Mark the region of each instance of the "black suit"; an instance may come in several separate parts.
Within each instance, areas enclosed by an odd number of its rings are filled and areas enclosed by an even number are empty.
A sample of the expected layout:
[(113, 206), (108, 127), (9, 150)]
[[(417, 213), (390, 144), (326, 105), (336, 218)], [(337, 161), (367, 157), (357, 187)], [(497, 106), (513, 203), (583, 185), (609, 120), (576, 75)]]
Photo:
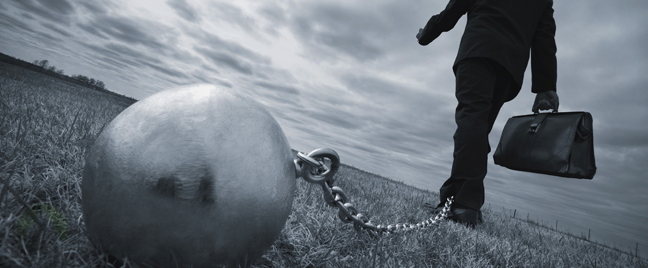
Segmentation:
[(503, 103), (512, 100), (518, 93), (521, 87), (524, 73), (531, 53), (532, 71), (532, 92), (556, 91), (556, 47), (554, 38), (556, 26), (553, 17), (553, 0), (451, 0), (444, 11), (430, 19), (419, 38), (419, 44), (427, 45), (444, 32), (451, 30), (463, 14), (468, 13), (467, 23), (453, 68), (456, 78), (456, 94), (458, 102), (456, 113), (457, 129), (454, 136), (455, 143), (454, 158), (451, 176), (440, 189), (441, 204), (445, 203), (445, 198), (455, 196), (455, 207), (479, 210), (484, 202), (483, 180), (486, 174), (487, 156), (490, 151), (488, 135)]
[(419, 44), (427, 45), (439, 36), (442, 32), (446, 32), (452, 29), (463, 14), (468, 13), (468, 19), (465, 31), (461, 41), (454, 67), (463, 59), (474, 57), (484, 57), (492, 59), (506, 68), (513, 77), (517, 84), (521, 86), (524, 72), (528, 62), (530, 49), (532, 58), (532, 92), (538, 92), (550, 90), (556, 91), (556, 47), (554, 37), (556, 28), (553, 16), (553, 0), (451, 0), (444, 11), (430, 19), (425, 27), (423, 35), (419, 40)]

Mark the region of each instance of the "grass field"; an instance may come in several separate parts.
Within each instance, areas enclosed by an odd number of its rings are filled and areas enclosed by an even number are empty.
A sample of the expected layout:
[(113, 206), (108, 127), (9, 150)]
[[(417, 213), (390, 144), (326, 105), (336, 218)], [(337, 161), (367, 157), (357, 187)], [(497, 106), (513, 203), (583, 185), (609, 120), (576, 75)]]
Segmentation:
[[(0, 238), (0, 267), (115, 267), (102, 253), (95, 250), (84, 234), (80, 187), (86, 152), (102, 128), (133, 102), (0, 62), (0, 180)], [(279, 237), (263, 257), (254, 262), (253, 267), (648, 267), (646, 260), (532, 223), (520, 220), (494, 211), (484, 210), (484, 223), (473, 229), (444, 220), (437, 226), (420, 230), (375, 237), (355, 232), (352, 225), (342, 223), (337, 217), (337, 211), (323, 203), (320, 187), (299, 179), (292, 213)], [(416, 223), (431, 217), (422, 205), (426, 202), (435, 202), (438, 198), (436, 193), (422, 190), (344, 165), (337, 172), (335, 184), (343, 188), (357, 209), (377, 224)], [(39, 229), (35, 223), (21, 239), (19, 234), (20, 218), (26, 208), (37, 204), (46, 204), (58, 210), (66, 219), (57, 224), (49, 223), (43, 214), (38, 217), (45, 227)], [(57, 230), (66, 230), (63, 238)], [(123, 266), (137, 266), (126, 261)]]

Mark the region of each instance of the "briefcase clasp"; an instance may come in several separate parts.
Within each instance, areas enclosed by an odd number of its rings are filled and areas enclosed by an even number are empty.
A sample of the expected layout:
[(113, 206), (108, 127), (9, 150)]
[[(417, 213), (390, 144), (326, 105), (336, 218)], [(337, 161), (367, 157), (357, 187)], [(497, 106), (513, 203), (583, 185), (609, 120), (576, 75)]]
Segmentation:
[(531, 124), (529, 129), (528, 132), (529, 133), (536, 133), (538, 128), (540, 125), (540, 123), (534, 123), (532, 124)]
[(548, 113), (538, 113), (540, 114), (535, 114), (536, 117), (535, 118), (532, 122), (529, 127), (528, 133), (534, 134), (537, 133), (539, 127), (545, 119), (547, 117)]

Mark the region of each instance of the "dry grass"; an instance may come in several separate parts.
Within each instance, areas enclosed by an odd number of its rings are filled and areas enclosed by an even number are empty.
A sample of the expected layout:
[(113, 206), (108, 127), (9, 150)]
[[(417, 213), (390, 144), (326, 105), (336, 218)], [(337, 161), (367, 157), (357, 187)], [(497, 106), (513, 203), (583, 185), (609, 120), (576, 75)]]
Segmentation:
[[(118, 267), (94, 249), (84, 234), (84, 224), (81, 211), (80, 186), (86, 150), (92, 143), (102, 128), (131, 103), (107, 94), (88, 89), (0, 62), (0, 178), (2, 183), (0, 193), (0, 267)], [(299, 179), (292, 213), (280, 236), (263, 257), (254, 263), (253, 267), (648, 267), (645, 260), (536, 225), (514, 219), (509, 216), (486, 210), (484, 216), (485, 223), (473, 229), (450, 222), (441, 222), (438, 226), (419, 231), (374, 237), (354, 231), (353, 227), (338, 220), (337, 211), (323, 203), (320, 187)], [(335, 184), (343, 188), (358, 210), (372, 219), (376, 224), (417, 223), (432, 216), (423, 207), (424, 202), (435, 202), (438, 198), (436, 193), (422, 190), (347, 166), (343, 165), (336, 176)], [(19, 218), (27, 207), (36, 204), (49, 204), (59, 210), (67, 220), (66, 238), (61, 238), (56, 225), (49, 223), (44, 215), (38, 216), (45, 228), (32, 227), (22, 240), (17, 233)], [(137, 266), (127, 262), (122, 266)]]

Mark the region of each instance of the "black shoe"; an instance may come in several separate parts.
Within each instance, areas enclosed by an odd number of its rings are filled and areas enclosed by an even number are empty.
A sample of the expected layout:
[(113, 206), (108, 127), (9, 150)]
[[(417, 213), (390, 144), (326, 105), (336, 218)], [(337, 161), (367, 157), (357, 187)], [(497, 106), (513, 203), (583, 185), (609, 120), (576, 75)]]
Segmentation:
[[(441, 213), (444, 208), (445, 204), (440, 204), (436, 206), (436, 207), (429, 203), (424, 203), (424, 206), (429, 212), (433, 214), (437, 214)], [(456, 220), (452, 219), (453, 214), (453, 210), (457, 212), (457, 214), (462, 214), (466, 213), (465, 210), (471, 211), (467, 213), (475, 212), (473, 211), (475, 210), (459, 208), (455, 208), (450, 210), (448, 214), (448, 218), (454, 221), (458, 221)], [(477, 223), (483, 223), (483, 218), (482, 211), (480, 210), (476, 212), (478, 213), (477, 219)], [(466, 215), (462, 216), (460, 217), (466, 217), (464, 216)], [(459, 221), (459, 222), (464, 223), (460, 221)]]
[(423, 207), (424, 206), (427, 209), (429, 213), (434, 214), (440, 214), (444, 207), (444, 204), (440, 204), (436, 206), (433, 205), (429, 203), (424, 203)]
[(450, 220), (463, 224), (468, 224), (466, 225), (473, 226), (483, 222), (483, 218), (482, 215), (481, 210), (478, 211), (470, 209), (458, 208), (453, 208), (448, 216)]

